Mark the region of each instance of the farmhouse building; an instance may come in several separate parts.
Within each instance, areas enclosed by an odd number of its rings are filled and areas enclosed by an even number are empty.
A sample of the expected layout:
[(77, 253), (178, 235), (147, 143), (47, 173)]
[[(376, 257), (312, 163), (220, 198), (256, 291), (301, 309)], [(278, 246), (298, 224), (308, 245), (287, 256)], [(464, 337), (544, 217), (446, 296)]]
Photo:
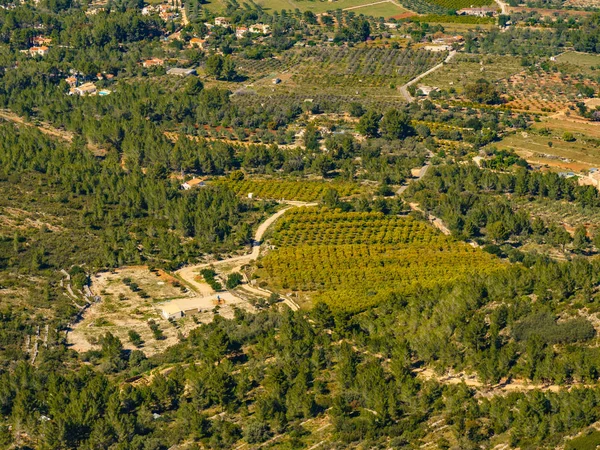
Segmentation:
[(31, 47), (29, 50), (30, 55), (35, 56), (44, 56), (48, 54), (49, 48), (46, 46), (40, 46), (38, 47)]
[(270, 30), (270, 26), (265, 24), (254, 24), (249, 27), (249, 30), (251, 33), (264, 34), (264, 35), (269, 34)]
[(248, 33), (248, 28), (246, 27), (237, 27), (235, 32), (236, 36), (236, 38), (240, 39)]
[(76, 94), (82, 96), (90, 95), (94, 95), (96, 92), (96, 87), (93, 83), (89, 82), (90, 83), (85, 83), (79, 86), (72, 89), (71, 88), (71, 93)]
[(35, 46), (46, 46), (52, 43), (52, 38), (48, 38), (43, 36), (36, 36), (32, 38), (32, 44)]
[(196, 187), (204, 187), (206, 184), (204, 179), (197, 178), (193, 178), (193, 179), (187, 181), (182, 184), (181, 187), (185, 190), (189, 190)]
[(219, 26), (226, 27), (230, 26), (230, 22), (228, 18), (222, 17), (216, 17), (214, 22), (216, 26)]
[(206, 49), (205, 48), (206, 41), (207, 40), (195, 37), (191, 39), (190, 40), (189, 42), (190, 48), (195, 48), (193, 47), (199, 48), (202, 50)]
[(157, 58), (153, 58), (147, 60), (142, 63), (142, 66), (146, 68), (152, 67), (161, 66), (164, 64), (164, 60)]

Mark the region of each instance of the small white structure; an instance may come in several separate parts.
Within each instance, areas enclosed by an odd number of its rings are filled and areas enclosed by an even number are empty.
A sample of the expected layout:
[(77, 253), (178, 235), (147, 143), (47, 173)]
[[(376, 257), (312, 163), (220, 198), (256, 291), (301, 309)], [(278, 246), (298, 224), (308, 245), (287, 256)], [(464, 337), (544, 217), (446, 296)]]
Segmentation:
[(162, 316), (167, 320), (172, 319), (179, 319), (183, 317), (183, 311), (177, 302), (169, 302), (162, 306), (161, 311)]

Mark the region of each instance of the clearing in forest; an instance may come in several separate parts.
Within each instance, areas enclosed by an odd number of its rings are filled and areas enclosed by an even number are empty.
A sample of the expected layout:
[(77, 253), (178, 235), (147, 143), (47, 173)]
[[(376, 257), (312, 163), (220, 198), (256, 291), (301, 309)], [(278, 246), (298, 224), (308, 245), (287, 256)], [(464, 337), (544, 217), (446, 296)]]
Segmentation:
[(258, 262), (258, 269), (255, 274), (259, 284), (275, 290), (295, 293), (300, 303), (324, 301), (334, 308), (352, 311), (360, 310), (397, 296), (414, 292), (420, 288), (428, 288), (466, 277), (498, 270), (501, 266), (501, 261), (490, 255), (442, 234), (424, 222), (410, 217), (389, 216), (375, 212), (344, 212), (318, 208), (304, 208), (288, 211), (282, 220), (276, 224), (271, 241), (275, 248)]

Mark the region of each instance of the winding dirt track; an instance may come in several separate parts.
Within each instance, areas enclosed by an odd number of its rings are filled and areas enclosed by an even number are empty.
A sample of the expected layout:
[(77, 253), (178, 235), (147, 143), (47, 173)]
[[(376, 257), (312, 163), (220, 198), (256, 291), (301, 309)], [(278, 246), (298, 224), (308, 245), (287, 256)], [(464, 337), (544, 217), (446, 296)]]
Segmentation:
[[(239, 272), (243, 266), (257, 259), (260, 253), (263, 236), (272, 224), (273, 225), (288, 210), (295, 207), (301, 207), (316, 206), (318, 203), (309, 203), (293, 201), (286, 201), (287, 206), (269, 217), (264, 222), (260, 224), (255, 233), (251, 252), (247, 254), (209, 263), (185, 266), (174, 273), (184, 281), (198, 293), (201, 297), (214, 295), (214, 291), (206, 283), (198, 282), (196, 278), (200, 270), (209, 267), (225, 267), (230, 266), (227, 270), (228, 273)], [(299, 306), (292, 300), (282, 296), (284, 302), (293, 310), (298, 310)]]
[(445, 60), (437, 65), (417, 76), (402, 86), (400, 88), (400, 92), (407, 102), (410, 103), (416, 99), (408, 92), (408, 87), (416, 83), (428, 75), (432, 73), (442, 67), (453, 59), (457, 52), (453, 49), (448, 55)]

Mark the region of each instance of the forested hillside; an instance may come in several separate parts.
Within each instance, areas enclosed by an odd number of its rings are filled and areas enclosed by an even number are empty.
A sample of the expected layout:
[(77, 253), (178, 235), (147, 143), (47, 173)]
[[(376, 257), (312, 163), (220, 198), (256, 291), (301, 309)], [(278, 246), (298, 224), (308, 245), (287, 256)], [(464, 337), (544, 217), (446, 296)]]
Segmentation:
[(589, 449), (600, 443), (600, 157), (600, 102), (600, 14), (586, 1), (495, 4), (487, 1), (413, 0), (400, 2), (269, 0), (256, 1), (0, 1), (0, 447), (12, 450), (373, 449)]

